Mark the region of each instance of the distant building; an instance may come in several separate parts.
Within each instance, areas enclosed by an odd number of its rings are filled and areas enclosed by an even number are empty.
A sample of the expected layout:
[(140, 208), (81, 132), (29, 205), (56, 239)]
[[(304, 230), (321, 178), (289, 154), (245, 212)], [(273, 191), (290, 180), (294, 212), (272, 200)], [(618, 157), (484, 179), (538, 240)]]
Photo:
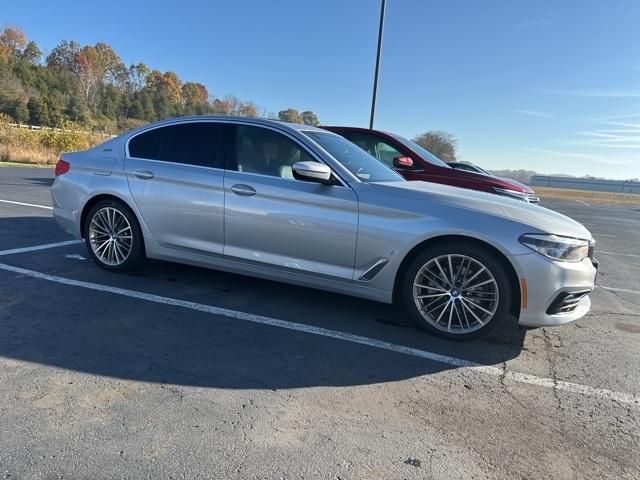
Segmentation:
[(576, 178), (559, 176), (537, 175), (531, 176), (531, 186), (547, 187), (596, 191), (640, 194), (640, 181), (618, 180), (606, 180), (587, 178)]

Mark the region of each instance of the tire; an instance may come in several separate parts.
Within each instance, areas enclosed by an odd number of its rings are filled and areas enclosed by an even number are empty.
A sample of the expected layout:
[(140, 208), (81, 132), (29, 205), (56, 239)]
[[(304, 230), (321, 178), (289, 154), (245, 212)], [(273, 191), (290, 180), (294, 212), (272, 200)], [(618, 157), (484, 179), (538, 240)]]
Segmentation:
[(83, 234), (88, 253), (94, 262), (103, 269), (114, 272), (124, 272), (132, 270), (139, 266), (145, 257), (144, 248), (144, 242), (140, 227), (134, 214), (129, 207), (119, 200), (109, 199), (99, 202), (90, 209), (85, 222)]
[(512, 288), (507, 271), (496, 255), (479, 245), (460, 241), (439, 244), (428, 248), (413, 258), (401, 279), (399, 302), (416, 324), (434, 335), (450, 339), (464, 341), (476, 339), (486, 335), (494, 330), (508, 317), (512, 295)]

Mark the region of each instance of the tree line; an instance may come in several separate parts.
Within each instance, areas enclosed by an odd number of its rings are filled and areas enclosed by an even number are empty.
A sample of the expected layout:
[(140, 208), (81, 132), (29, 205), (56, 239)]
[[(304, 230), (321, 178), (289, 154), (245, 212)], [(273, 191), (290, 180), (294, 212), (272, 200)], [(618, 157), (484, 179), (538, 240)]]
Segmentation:
[(72, 122), (92, 130), (113, 133), (127, 130), (145, 123), (165, 118), (183, 115), (209, 114), (272, 118), (297, 123), (319, 125), (318, 116), (311, 110), (300, 112), (293, 108), (284, 109), (276, 114), (267, 112), (251, 101), (241, 100), (232, 95), (219, 98), (212, 95), (202, 83), (181, 80), (177, 74), (171, 71), (161, 72), (142, 63), (126, 65), (109, 44), (100, 41), (94, 45), (81, 45), (74, 41), (63, 40), (45, 56), (36, 43), (29, 40), (23, 31), (13, 26), (6, 26), (0, 33), (0, 114), (8, 115), (14, 122), (53, 127)]

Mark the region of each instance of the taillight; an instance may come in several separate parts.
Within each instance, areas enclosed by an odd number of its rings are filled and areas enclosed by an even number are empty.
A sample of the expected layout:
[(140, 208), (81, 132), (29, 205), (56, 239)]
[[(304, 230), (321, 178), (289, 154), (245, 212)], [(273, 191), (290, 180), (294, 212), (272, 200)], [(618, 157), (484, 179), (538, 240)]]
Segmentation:
[(68, 172), (70, 168), (70, 164), (69, 163), (61, 159), (57, 161), (55, 168), (55, 176), (58, 176), (64, 174)]

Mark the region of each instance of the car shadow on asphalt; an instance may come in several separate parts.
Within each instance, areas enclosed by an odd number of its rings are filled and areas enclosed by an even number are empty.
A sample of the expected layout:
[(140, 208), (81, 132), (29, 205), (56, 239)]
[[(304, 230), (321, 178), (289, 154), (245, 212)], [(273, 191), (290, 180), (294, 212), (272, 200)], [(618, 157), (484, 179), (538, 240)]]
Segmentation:
[[(89, 374), (136, 381), (215, 388), (254, 389), (278, 389), (329, 386), (346, 386), (390, 382), (427, 375), (456, 368), (451, 365), (360, 344), (158, 303), (31, 278), (0, 270), (0, 356)], [(216, 271), (156, 261), (149, 262), (133, 275), (121, 275), (104, 272), (89, 261), (67, 260), (60, 252), (42, 251), (24, 255), (0, 257), (0, 262), (74, 279), (113, 286), (306, 324), (391, 343), (487, 365), (501, 364), (518, 356), (523, 347), (526, 332), (518, 328), (515, 321), (505, 321), (498, 331), (483, 339), (462, 343), (439, 339), (411, 326), (395, 307), (342, 295)], [(0, 228), (29, 229), (44, 238), (51, 227), (50, 218), (30, 217), (26, 219), (0, 219)], [(71, 246), (81, 252), (82, 245)]]
[(27, 178), (22, 179), (31, 182), (31, 185), (44, 186), (50, 186), (54, 183), (54, 178), (40, 177), (31, 177)]

